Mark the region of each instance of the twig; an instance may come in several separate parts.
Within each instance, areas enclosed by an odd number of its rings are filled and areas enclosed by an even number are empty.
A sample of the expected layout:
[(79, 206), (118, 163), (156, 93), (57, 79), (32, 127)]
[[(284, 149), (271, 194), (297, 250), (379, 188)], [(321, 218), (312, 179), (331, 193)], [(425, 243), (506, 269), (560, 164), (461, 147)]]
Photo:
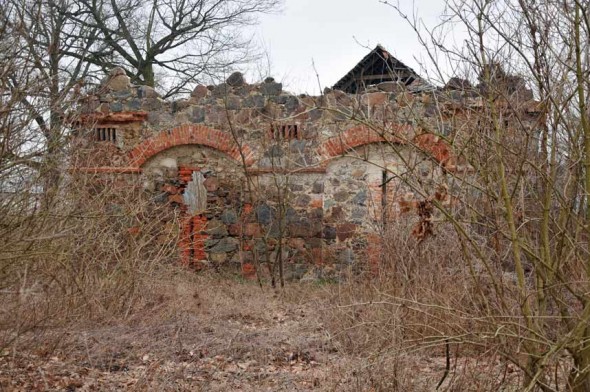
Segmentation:
[(437, 385), (436, 390), (438, 390), (443, 383), (447, 377), (450, 371), (450, 344), (448, 339), (446, 339), (445, 342), (445, 348), (446, 364), (445, 371), (441, 379)]

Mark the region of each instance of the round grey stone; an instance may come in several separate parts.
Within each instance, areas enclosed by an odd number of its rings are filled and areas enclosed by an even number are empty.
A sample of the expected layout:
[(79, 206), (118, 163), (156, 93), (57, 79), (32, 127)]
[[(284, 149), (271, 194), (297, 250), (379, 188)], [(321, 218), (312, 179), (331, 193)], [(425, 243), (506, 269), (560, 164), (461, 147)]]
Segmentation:
[(235, 87), (239, 87), (245, 84), (245, 80), (243, 74), (240, 72), (234, 72), (227, 78), (226, 83), (230, 86)]

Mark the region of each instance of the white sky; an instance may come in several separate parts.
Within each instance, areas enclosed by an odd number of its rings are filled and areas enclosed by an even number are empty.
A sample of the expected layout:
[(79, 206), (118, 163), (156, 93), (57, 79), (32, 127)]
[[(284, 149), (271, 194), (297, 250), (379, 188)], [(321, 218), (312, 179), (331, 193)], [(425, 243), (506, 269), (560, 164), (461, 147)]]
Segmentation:
[[(377, 0), (284, 0), (283, 11), (278, 14), (264, 15), (256, 29), (256, 38), (267, 53), (268, 61), (263, 59), (257, 70), (248, 71), (248, 78), (260, 79), (259, 75), (268, 73), (268, 68), (272, 77), (284, 83), (284, 89), (296, 93), (318, 94), (319, 90), (317, 79), (312, 64), (312, 59), (318, 72), (322, 88), (331, 86), (351, 69), (372, 49), (379, 43), (397, 58), (420, 73), (420, 67), (415, 58), (420, 58), (424, 53), (413, 31), (395, 10)], [(444, 9), (444, 0), (399, 0), (400, 6), (410, 13), (415, 9), (426, 25), (431, 26), (437, 24)]]

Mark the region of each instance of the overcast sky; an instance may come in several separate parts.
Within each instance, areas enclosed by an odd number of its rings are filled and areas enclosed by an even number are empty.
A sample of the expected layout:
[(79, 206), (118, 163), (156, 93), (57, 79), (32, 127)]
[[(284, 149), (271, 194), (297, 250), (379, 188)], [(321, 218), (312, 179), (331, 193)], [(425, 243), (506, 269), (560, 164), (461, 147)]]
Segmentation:
[[(285, 0), (282, 13), (262, 16), (260, 25), (256, 27), (256, 39), (268, 54), (271, 72), (275, 79), (284, 83), (285, 89), (295, 93), (304, 93), (317, 94), (319, 90), (316, 76), (312, 65), (313, 61), (318, 72), (322, 87), (331, 86), (351, 69), (373, 48), (379, 43), (401, 61), (418, 71), (420, 67), (415, 58), (424, 55), (413, 31), (394, 9), (375, 0)], [(444, 0), (400, 0), (400, 5), (409, 12), (414, 7), (425, 23), (430, 26), (437, 23), (444, 7)], [(256, 71), (250, 71), (250, 77), (254, 78)], [(262, 64), (263, 74), (266, 66)]]

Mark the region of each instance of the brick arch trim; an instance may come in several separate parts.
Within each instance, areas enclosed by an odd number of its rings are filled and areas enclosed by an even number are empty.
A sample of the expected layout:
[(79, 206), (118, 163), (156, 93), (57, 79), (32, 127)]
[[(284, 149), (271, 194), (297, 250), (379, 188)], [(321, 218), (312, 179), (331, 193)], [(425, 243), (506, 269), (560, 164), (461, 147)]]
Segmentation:
[(201, 145), (213, 148), (226, 154), (231, 158), (242, 165), (241, 151), (243, 153), (246, 166), (250, 166), (255, 162), (254, 151), (247, 145), (242, 145), (241, 148), (237, 145), (229, 133), (224, 132), (201, 125), (182, 125), (168, 131), (164, 131), (142, 142), (129, 152), (130, 165), (134, 167), (141, 167), (148, 159), (165, 150), (176, 146), (187, 145)]
[(387, 142), (399, 144), (409, 144), (429, 155), (443, 167), (448, 170), (454, 170), (456, 167), (456, 159), (449, 144), (441, 138), (432, 134), (421, 134), (414, 137), (408, 143), (408, 139), (413, 132), (411, 125), (398, 125), (394, 127), (391, 137), (385, 138), (377, 132), (365, 126), (359, 126), (351, 128), (343, 132), (339, 135), (332, 137), (326, 140), (318, 147), (317, 152), (321, 162), (326, 162), (332, 159), (343, 155), (350, 150), (365, 145), (374, 143)]

